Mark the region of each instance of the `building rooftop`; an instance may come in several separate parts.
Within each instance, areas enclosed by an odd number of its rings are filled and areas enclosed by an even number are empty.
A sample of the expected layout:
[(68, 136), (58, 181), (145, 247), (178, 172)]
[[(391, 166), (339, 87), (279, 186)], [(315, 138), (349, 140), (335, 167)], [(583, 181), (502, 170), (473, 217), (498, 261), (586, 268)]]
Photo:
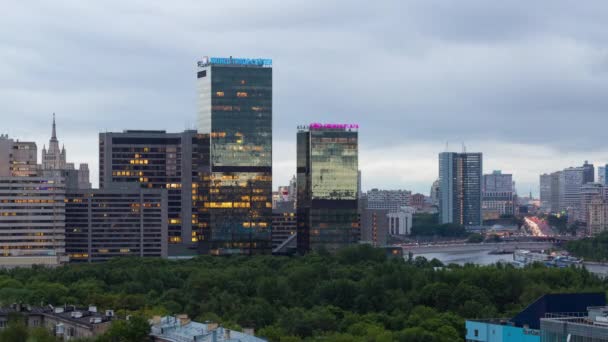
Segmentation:
[(61, 320), (79, 324), (84, 326), (91, 327), (97, 324), (105, 323), (110, 321), (114, 318), (114, 314), (113, 310), (108, 310), (99, 313), (96, 306), (90, 306), (87, 308), (80, 308), (70, 305), (55, 307), (50, 305), (46, 306), (34, 306), (19, 304), (14, 304), (8, 307), (0, 307), (0, 315), (5, 316), (14, 313), (40, 315), (57, 318)]
[(178, 342), (197, 342), (201, 341), (216, 342), (266, 342), (266, 340), (253, 336), (253, 335), (224, 328), (215, 323), (200, 323), (191, 321), (186, 315), (156, 317), (153, 321), (153, 325), (151, 329), (151, 335), (157, 337), (161, 338), (165, 341)]

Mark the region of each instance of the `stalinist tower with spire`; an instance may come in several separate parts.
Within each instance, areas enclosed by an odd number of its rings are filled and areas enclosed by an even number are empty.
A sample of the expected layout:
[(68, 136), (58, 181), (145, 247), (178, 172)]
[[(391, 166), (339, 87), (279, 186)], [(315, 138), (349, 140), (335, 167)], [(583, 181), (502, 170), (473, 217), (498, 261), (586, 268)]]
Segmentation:
[(84, 163), (79, 164), (79, 169), (75, 168), (74, 163), (66, 163), (66, 151), (64, 147), (59, 148), (59, 142), (57, 138), (56, 129), (55, 115), (53, 112), (52, 135), (49, 144), (48, 151), (45, 145), (42, 150), (41, 161), (42, 159), (42, 175), (49, 177), (55, 177), (59, 176), (65, 178), (67, 189), (90, 189), (91, 187), (88, 164)]
[(56, 134), (56, 130), (55, 113), (53, 113), (52, 134), (49, 144), (49, 148), (47, 152), (46, 146), (43, 147), (42, 152), (42, 166), (43, 170), (63, 170), (67, 169), (65, 146), (59, 149), (59, 143)]

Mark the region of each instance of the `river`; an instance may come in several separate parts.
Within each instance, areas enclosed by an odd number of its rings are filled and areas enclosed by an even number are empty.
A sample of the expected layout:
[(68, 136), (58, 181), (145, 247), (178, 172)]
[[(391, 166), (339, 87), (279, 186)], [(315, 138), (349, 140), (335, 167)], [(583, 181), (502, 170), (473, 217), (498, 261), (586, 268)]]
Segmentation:
[[(489, 254), (489, 251), (464, 251), (462, 252), (438, 253), (430, 253), (414, 254), (414, 258), (418, 256), (422, 256), (429, 260), (435, 258), (446, 264), (454, 263), (459, 265), (463, 265), (467, 263), (471, 263), (479, 265), (488, 265), (496, 263), (502, 260), (503, 261), (509, 262), (513, 261), (513, 254)], [(585, 267), (591, 272), (602, 277), (608, 277), (608, 265), (605, 264), (585, 263)]]

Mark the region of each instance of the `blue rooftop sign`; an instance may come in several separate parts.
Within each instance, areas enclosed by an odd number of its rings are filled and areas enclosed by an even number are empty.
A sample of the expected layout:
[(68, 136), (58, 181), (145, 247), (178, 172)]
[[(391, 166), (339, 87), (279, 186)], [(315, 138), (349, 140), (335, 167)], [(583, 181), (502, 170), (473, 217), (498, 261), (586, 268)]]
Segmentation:
[(272, 67), (272, 59), (252, 58), (215, 57), (210, 57), (204, 56), (202, 60), (198, 62), (198, 67), (205, 67), (211, 65), (244, 65), (264, 67)]

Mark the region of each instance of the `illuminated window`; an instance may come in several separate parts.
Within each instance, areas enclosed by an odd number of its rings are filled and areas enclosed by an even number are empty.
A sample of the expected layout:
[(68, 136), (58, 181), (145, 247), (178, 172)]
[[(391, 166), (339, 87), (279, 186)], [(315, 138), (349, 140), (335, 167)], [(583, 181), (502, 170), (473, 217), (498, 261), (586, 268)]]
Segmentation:
[(172, 243), (181, 243), (182, 241), (181, 237), (177, 236), (172, 236), (169, 238), (169, 242)]
[(181, 219), (180, 219), (173, 218), (169, 220), (169, 223), (172, 224), (179, 224), (181, 223)]
[(242, 98), (243, 98), (248, 96), (247, 92), (237, 92), (237, 97)]
[(216, 94), (216, 96), (220, 97), (224, 97), (224, 92), (222, 91), (217, 91)]
[(123, 253), (129, 253), (130, 251), (130, 249), (126, 248), (120, 249), (120, 252)]
[(204, 207), (209, 208), (231, 208), (233, 207), (233, 203), (231, 202), (208, 202), (204, 204)]

